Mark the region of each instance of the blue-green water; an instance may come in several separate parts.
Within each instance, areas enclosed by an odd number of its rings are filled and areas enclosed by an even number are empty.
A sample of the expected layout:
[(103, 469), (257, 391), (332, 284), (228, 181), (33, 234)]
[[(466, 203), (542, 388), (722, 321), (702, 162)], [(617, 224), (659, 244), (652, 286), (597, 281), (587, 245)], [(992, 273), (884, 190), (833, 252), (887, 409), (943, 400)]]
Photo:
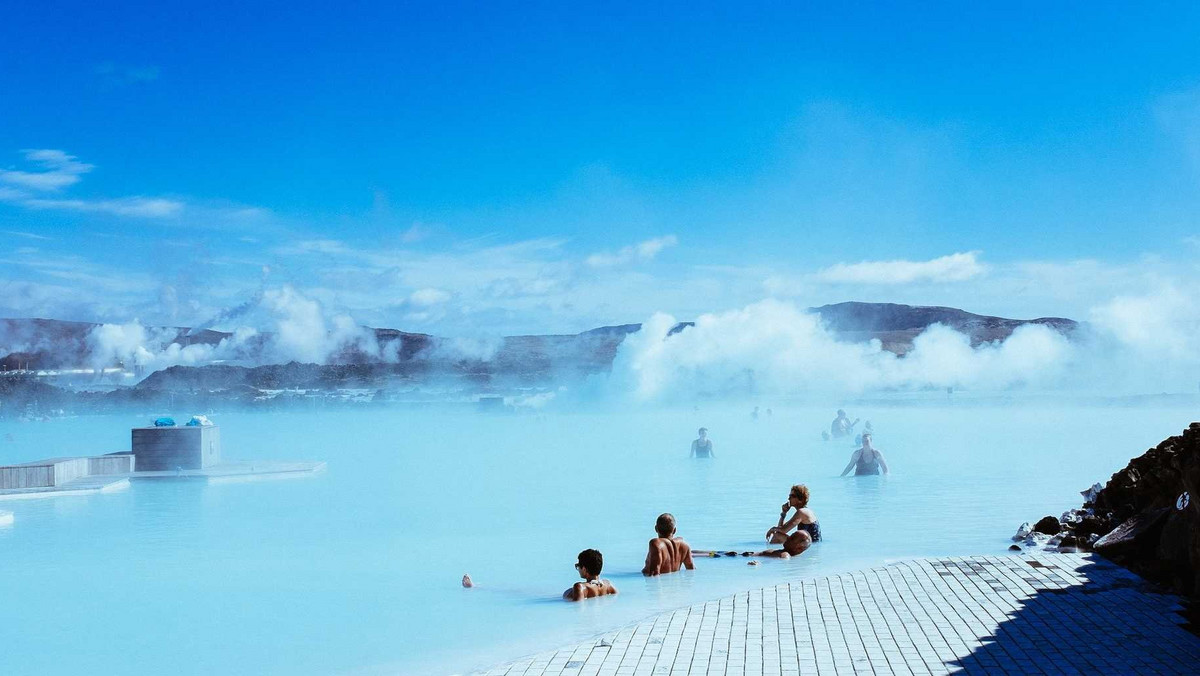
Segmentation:
[[(347, 674), (460, 672), (564, 644), (661, 611), (751, 588), (913, 556), (1003, 552), (1018, 523), (1078, 505), (1080, 491), (1197, 417), (1194, 404), (1154, 408), (924, 405), (849, 410), (871, 421), (894, 474), (889, 477), (837, 478), (851, 451), (849, 443), (822, 443), (833, 409), (774, 407), (774, 416), (751, 420), (750, 405), (667, 411), (623, 410), (525, 415), (481, 415), (452, 411), (391, 409), (283, 414), (218, 413), (226, 458), (327, 460), (328, 471), (308, 479), (207, 485), (184, 481), (136, 482), (125, 492), (0, 503), (16, 514), (15, 524), (0, 530), (0, 674)], [(639, 573), (656, 515), (669, 510), (678, 517), (680, 534), (697, 547), (741, 549), (759, 547), (792, 483), (807, 482), (826, 539), (800, 558), (749, 567), (744, 559), (699, 560), (694, 572), (644, 580)], [(42, 423), (0, 422), (0, 463), (128, 449), (129, 427), (146, 423), (150, 414), (63, 419)], [(574, 579), (575, 553), (589, 546), (601, 549), (618, 597), (567, 605), (558, 596)], [(688, 460), (688, 447), (699, 425), (708, 426), (717, 457), (711, 461)], [(465, 591), (459, 580), (468, 571), (480, 586)]]

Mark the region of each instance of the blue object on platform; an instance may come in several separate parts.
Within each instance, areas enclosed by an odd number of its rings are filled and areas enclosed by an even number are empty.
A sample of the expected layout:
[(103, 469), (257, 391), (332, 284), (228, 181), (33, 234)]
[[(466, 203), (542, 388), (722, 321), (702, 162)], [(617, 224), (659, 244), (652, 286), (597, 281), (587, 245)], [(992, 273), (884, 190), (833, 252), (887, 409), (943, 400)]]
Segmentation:
[(173, 427), (177, 425), (174, 419), (169, 417), (163, 417), (157, 418), (154, 422), (154, 427)]

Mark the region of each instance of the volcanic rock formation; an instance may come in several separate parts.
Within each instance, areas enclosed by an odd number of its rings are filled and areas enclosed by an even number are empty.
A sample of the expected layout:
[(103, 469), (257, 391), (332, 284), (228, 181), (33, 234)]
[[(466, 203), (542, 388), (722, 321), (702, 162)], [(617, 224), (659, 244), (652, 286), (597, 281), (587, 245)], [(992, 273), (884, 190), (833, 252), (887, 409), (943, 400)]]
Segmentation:
[(1200, 504), (1194, 499), (1200, 486), (1200, 423), (1194, 422), (1178, 436), (1171, 437), (1130, 462), (1125, 468), (1115, 473), (1103, 489), (1086, 491), (1084, 508), (1067, 511), (1058, 521), (1058, 529), (1051, 528), (1047, 517), (1039, 521), (1037, 529), (1059, 531), (1047, 542), (1062, 547), (1087, 547), (1149, 579), (1171, 588), (1179, 593), (1200, 599)]

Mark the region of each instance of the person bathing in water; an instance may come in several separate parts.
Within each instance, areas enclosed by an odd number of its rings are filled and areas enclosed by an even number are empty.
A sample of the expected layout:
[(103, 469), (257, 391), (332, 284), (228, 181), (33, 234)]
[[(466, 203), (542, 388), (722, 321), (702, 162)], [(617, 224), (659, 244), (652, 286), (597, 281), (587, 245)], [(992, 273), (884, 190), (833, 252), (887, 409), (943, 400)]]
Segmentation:
[(683, 539), (676, 536), (676, 520), (669, 512), (659, 515), (655, 525), (657, 537), (649, 541), (649, 549), (642, 575), (653, 576), (676, 572), (682, 568), (693, 571), (694, 567), (691, 548)]
[[(800, 555), (812, 545), (812, 537), (805, 531), (799, 530), (786, 538), (781, 549), (772, 549), (755, 552), (743, 552), (741, 556), (748, 557), (755, 556), (773, 558), (787, 558)], [(722, 552), (707, 550), (693, 550), (694, 554), (706, 557), (730, 557), (737, 556), (737, 552)]]
[(563, 593), (563, 598), (568, 601), (577, 601), (607, 595), (618, 594), (617, 590), (609, 581), (599, 579), (603, 564), (603, 558), (602, 553), (594, 549), (587, 549), (579, 553), (575, 567), (578, 573), (585, 581), (576, 583)]
[(702, 426), (698, 431), (698, 438), (693, 441), (691, 445), (690, 457), (703, 458), (712, 458), (716, 456), (713, 453), (713, 445), (711, 440), (707, 436), (708, 429)]
[(873, 429), (872, 424), (869, 420), (864, 423), (864, 428), (861, 434), (857, 435), (855, 439), (855, 446), (861, 446), (862, 442), (862, 437), (865, 435), (873, 435)]
[[(787, 539), (794, 528), (799, 532), (807, 532), (813, 542), (821, 540), (820, 524), (814, 511), (807, 506), (810, 498), (810, 492), (806, 485), (800, 484), (791, 488), (787, 502), (783, 503), (778, 523), (767, 531), (766, 538), (769, 543), (776, 544), (783, 544)], [(795, 512), (789, 520), (788, 513), (794, 508)]]
[(873, 447), (871, 434), (863, 433), (862, 438), (862, 446), (853, 452), (848, 464), (839, 476), (845, 476), (853, 467), (856, 476), (867, 475), (889, 474), (889, 468), (881, 452)]
[(850, 435), (860, 419), (855, 419), (852, 423), (848, 418), (844, 410), (839, 409), (834, 420), (832, 422), (830, 428), (830, 434), (835, 439), (841, 438)]

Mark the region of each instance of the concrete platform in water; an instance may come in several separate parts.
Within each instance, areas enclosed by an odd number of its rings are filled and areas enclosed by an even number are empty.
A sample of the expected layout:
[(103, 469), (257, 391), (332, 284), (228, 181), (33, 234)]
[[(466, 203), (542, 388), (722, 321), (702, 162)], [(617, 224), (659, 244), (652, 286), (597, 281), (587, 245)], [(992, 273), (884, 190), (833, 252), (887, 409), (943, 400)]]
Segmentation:
[(156, 480), (181, 479), (211, 482), (241, 482), (304, 477), (325, 470), (325, 462), (239, 461), (223, 460), (221, 456), (219, 430), (214, 424), (196, 426), (135, 428), (132, 432), (132, 451), (96, 456), (54, 458), (16, 465), (0, 467), (0, 500), (47, 497), (108, 492), (128, 487), (130, 480)]
[(179, 479), (204, 480), (211, 483), (220, 482), (297, 478), (314, 474), (324, 470), (326, 466), (326, 462), (231, 461), (203, 468), (149, 471), (138, 471), (125, 475), (130, 479)]
[(124, 476), (113, 476), (91, 476), (74, 479), (58, 485), (0, 489), (0, 500), (9, 500), (106, 493), (125, 489), (129, 487), (129, 479)]
[[(106, 493), (128, 488), (131, 480), (180, 480), (203, 481), (210, 483), (223, 483), (260, 481), (307, 477), (322, 471), (327, 467), (325, 462), (283, 462), (255, 461), (251, 462), (228, 462), (202, 469), (191, 469), (148, 471), (138, 471), (120, 474), (81, 477), (57, 485), (0, 489), (0, 500), (9, 500)], [(0, 525), (4, 524), (3, 513), (0, 513)]]

